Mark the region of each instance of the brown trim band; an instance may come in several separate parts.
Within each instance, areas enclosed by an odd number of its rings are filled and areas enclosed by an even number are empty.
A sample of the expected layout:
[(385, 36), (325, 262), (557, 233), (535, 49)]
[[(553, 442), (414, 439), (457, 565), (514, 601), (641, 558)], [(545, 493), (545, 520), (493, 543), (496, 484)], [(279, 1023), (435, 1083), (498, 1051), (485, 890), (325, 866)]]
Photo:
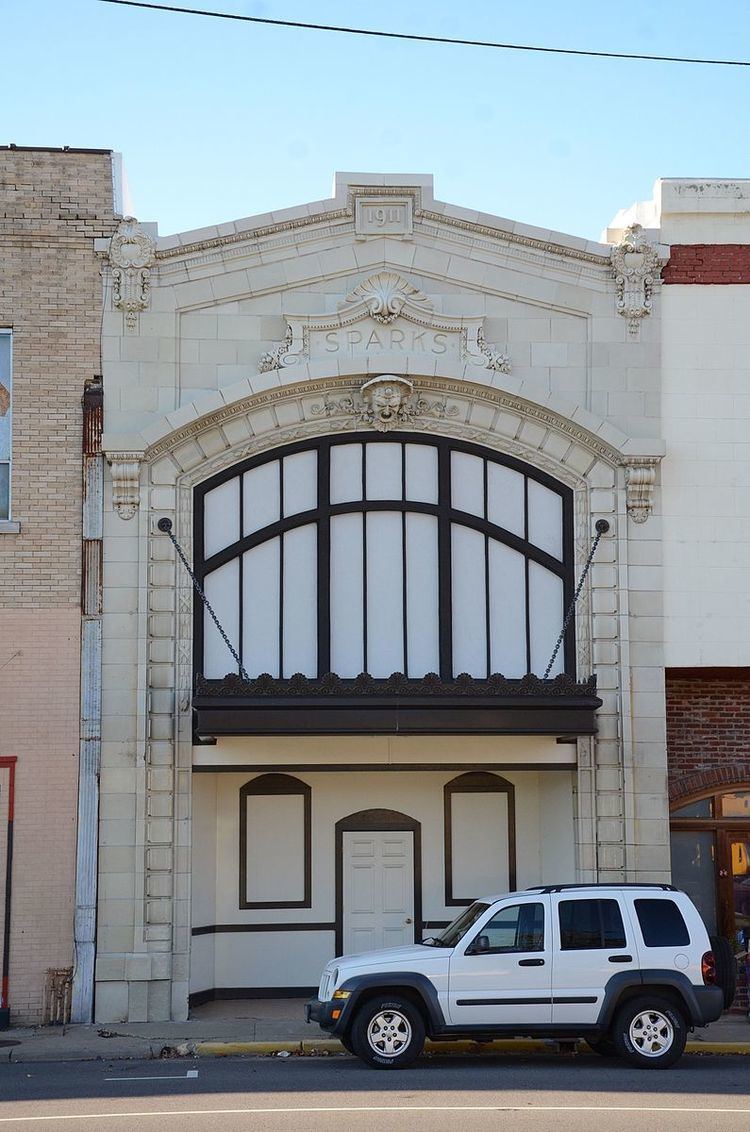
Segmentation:
[(576, 763), (538, 763), (534, 762), (522, 763), (452, 763), (401, 763), (333, 764), (291, 764), (287, 765), (271, 764), (196, 764), (192, 766), (192, 773), (305, 772), (338, 772), (342, 773), (387, 771), (392, 772), (427, 771), (508, 771), (572, 771), (576, 769)]
[(189, 1008), (197, 1007), (211, 1001), (221, 1001), (239, 999), (269, 999), (308, 998), (314, 996), (318, 991), (318, 986), (291, 986), (287, 987), (232, 987), (212, 988), (202, 991), (194, 992), (189, 995)]
[(203, 925), (192, 929), (192, 936), (197, 936), (241, 932), (257, 932), (261, 933), (272, 932), (299, 932), (304, 931), (331, 932), (335, 931), (336, 925), (332, 922), (311, 923), (307, 922), (290, 923), (233, 924), (223, 924)]

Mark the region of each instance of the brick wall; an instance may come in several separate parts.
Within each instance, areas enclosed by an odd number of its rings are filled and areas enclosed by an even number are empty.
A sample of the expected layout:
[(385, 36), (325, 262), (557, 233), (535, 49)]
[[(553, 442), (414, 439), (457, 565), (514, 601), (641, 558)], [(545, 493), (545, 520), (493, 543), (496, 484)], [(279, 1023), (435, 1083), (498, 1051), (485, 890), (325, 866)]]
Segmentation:
[(713, 789), (730, 789), (734, 783), (750, 782), (750, 668), (723, 669), (701, 669), (667, 669), (666, 676), (667, 736), (669, 793), (671, 801)]
[(13, 477), (11, 518), (21, 524), (18, 534), (0, 529), (0, 755), (18, 756), (11, 932), (10, 1002), (13, 1022), (40, 1022), (46, 969), (71, 966), (79, 735), (81, 520), (81, 399), (85, 383), (100, 371), (99, 339), (102, 298), (99, 264), (92, 241), (114, 231), (112, 161), (110, 153), (0, 149), (0, 325), (13, 330)]
[[(673, 807), (681, 800), (713, 790), (719, 791), (750, 784), (750, 668), (666, 669), (666, 688), (668, 771), (670, 801)], [(734, 1010), (745, 1011), (750, 1007), (747, 967), (739, 966), (738, 990), (734, 1005)]]
[(669, 260), (662, 272), (662, 281), (667, 284), (750, 284), (750, 244), (691, 244), (689, 245), (672, 245)]

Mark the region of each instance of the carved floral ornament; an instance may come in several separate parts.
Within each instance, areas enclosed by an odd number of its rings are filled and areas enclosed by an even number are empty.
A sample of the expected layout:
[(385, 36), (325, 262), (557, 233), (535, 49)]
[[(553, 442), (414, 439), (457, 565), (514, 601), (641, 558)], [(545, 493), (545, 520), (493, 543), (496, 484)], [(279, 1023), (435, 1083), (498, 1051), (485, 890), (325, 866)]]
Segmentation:
[(637, 335), (641, 320), (652, 312), (654, 283), (658, 280), (663, 262), (654, 246), (647, 241), (640, 224), (634, 224), (626, 229), (619, 244), (612, 249), (611, 262), (615, 277), (617, 312), (627, 319), (630, 335)]
[(113, 288), (113, 304), (115, 308), (124, 311), (126, 327), (132, 331), (136, 327), (138, 313), (148, 308), (150, 297), (151, 269), (155, 256), (155, 242), (140, 226), (134, 217), (124, 217), (110, 241), (109, 258), (112, 272)]
[(425, 354), (475, 365), (479, 368), (508, 374), (511, 368), (510, 358), (502, 348), (485, 342), (483, 316), (456, 318), (436, 313), (429, 297), (402, 276), (392, 271), (381, 271), (369, 277), (351, 291), (333, 314), (292, 317), (288, 321), (284, 339), (260, 356), (259, 372), (268, 372), (320, 357), (376, 356), (380, 354)]

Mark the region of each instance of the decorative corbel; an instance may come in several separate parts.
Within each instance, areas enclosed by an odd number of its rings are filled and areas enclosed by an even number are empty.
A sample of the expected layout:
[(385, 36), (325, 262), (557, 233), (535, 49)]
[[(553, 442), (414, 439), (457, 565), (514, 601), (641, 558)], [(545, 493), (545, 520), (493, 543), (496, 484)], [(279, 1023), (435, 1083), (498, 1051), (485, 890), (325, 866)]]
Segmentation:
[(644, 523), (653, 511), (653, 497), (657, 466), (661, 459), (657, 457), (628, 457), (625, 464), (626, 476), (626, 503), (628, 514), (635, 523)]
[(113, 486), (113, 505), (118, 515), (123, 519), (132, 519), (140, 503), (140, 468), (143, 457), (143, 452), (118, 451), (104, 453), (111, 470)]
[(151, 270), (155, 256), (155, 242), (143, 229), (134, 217), (124, 217), (120, 223), (110, 242), (109, 259), (112, 270), (114, 308), (124, 311), (126, 327), (131, 330), (136, 329), (138, 313), (148, 308), (150, 300)]
[(628, 327), (631, 335), (637, 335), (641, 320), (651, 313), (653, 302), (653, 287), (660, 274), (662, 263), (656, 248), (646, 240), (641, 224), (633, 224), (626, 229), (619, 244), (612, 248), (611, 263), (616, 285), (616, 307), (619, 314), (628, 320)]

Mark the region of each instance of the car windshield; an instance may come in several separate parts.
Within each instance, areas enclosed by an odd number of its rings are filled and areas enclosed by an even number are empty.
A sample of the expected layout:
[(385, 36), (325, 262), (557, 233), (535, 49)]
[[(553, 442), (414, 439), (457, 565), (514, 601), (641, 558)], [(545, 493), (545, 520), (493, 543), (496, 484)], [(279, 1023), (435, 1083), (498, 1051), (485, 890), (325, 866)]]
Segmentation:
[(428, 942), (435, 946), (451, 948), (455, 947), (468, 930), (489, 907), (488, 903), (475, 902), (459, 914), (437, 938)]

